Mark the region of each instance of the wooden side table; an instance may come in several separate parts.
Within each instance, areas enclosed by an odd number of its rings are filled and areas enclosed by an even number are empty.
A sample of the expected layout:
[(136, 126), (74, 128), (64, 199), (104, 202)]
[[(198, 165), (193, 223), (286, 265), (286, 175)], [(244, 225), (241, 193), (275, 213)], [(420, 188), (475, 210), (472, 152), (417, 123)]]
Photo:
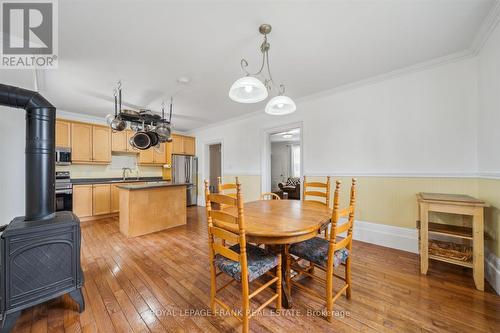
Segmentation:
[[(486, 202), (466, 195), (462, 195), (431, 193), (420, 193), (416, 195), (419, 208), (420, 224), (420, 262), (421, 274), (427, 274), (429, 258), (471, 268), (473, 269), (473, 277), (477, 290), (484, 290), (484, 207), (488, 206)], [(467, 239), (472, 240), (472, 261), (462, 261), (448, 257), (429, 254), (429, 234), (444, 235), (461, 239)], [(472, 228), (454, 226), (429, 222), (429, 211), (473, 216), (472, 217)]]

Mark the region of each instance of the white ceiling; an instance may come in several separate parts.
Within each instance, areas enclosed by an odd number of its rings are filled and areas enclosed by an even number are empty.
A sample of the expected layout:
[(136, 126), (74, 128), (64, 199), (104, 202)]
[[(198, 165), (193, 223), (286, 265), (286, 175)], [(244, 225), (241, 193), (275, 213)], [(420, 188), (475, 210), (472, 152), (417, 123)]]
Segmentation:
[[(261, 36), (257, 29), (261, 23), (272, 23), (270, 59), (275, 80), (286, 84), (288, 95), (295, 99), (422, 62), (468, 49), (495, 0), (393, 0), (291, 1), (145, 1), (59, 0), (59, 69), (44, 72), (40, 79), (40, 91), (61, 110), (99, 116), (104, 116), (112, 110), (112, 91), (117, 80), (122, 79), (125, 103), (158, 110), (161, 102), (177, 90), (176, 78), (186, 76), (192, 80), (188, 87), (177, 95), (174, 108), (174, 129), (187, 130), (262, 109), (266, 102), (250, 105), (237, 104), (228, 98), (228, 89), (235, 79), (241, 76), (240, 60), (243, 56), (248, 60), (252, 71), (259, 65)], [(0, 82), (33, 88), (33, 72), (25, 70), (0, 70)]]

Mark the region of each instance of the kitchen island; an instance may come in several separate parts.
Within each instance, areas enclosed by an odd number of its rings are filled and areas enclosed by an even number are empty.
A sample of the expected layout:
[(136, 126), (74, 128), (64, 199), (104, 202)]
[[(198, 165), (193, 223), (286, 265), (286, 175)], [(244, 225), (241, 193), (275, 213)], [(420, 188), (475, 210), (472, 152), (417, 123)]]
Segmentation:
[(133, 237), (147, 234), (186, 224), (187, 223), (186, 206), (186, 186), (190, 184), (180, 183), (174, 183), (166, 181), (160, 181), (142, 184), (135, 184), (119, 185), (120, 195), (119, 223), (121, 232), (128, 237)]

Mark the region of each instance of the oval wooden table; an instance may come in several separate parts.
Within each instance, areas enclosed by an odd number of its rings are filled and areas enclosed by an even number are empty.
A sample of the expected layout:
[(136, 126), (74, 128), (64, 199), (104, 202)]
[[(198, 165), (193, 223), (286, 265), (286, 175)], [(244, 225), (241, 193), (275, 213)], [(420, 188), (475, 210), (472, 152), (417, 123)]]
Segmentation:
[[(331, 219), (331, 209), (320, 203), (310, 202), (305, 202), (297, 200), (263, 200), (250, 202), (244, 204), (244, 212), (246, 235), (247, 242), (269, 245), (275, 251), (282, 253), (282, 260), (283, 278), (285, 275), (285, 262), (284, 245), (298, 242), (313, 238), (325, 228)], [(284, 278), (282, 283), (283, 295), (283, 306), (286, 308), (292, 308), (292, 299), (288, 292)]]

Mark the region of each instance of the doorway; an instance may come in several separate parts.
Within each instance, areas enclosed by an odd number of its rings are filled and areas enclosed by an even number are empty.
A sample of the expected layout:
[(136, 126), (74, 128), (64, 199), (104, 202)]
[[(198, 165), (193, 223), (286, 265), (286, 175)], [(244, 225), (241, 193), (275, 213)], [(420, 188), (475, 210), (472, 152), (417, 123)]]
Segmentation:
[(269, 137), (270, 155), (270, 184), (271, 192), (278, 194), (282, 198), (300, 200), (301, 191), (300, 190), (300, 179), (302, 172), (301, 131), (301, 127), (289, 128), (291, 129), (281, 130), (275, 133), (270, 133)]
[(210, 190), (213, 194), (218, 192), (217, 184), (218, 182), (218, 177), (222, 176), (222, 143), (217, 143), (215, 144), (211, 144), (208, 146), (209, 164), (209, 172)]

